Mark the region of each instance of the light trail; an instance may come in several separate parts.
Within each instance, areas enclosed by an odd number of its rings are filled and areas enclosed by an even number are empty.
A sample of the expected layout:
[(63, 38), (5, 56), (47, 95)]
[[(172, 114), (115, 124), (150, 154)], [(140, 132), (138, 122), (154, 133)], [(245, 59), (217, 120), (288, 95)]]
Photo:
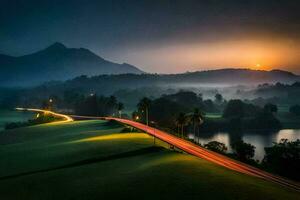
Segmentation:
[(62, 117), (60, 118), (66, 119), (60, 122), (69, 122), (74, 121), (73, 118), (67, 115), (62, 114), (47, 110), (40, 109), (24, 108), (15, 108), (16, 110), (21, 111), (25, 111), (40, 112), (47, 114), (50, 114), (57, 117)]
[(125, 119), (115, 118), (110, 117), (106, 117), (103, 119), (117, 121), (134, 127), (138, 129), (142, 130), (153, 136), (178, 148), (189, 154), (202, 158), (214, 163), (238, 172), (257, 177), (291, 188), (295, 190), (300, 191), (300, 187), (299, 183), (288, 180), (282, 177), (277, 176), (254, 167), (241, 162), (235, 160), (202, 147), (197, 145), (193, 143), (182, 139), (168, 133), (140, 123), (133, 121)]
[(136, 128), (142, 130), (151, 135), (185, 152), (195, 156), (209, 161), (216, 164), (238, 172), (252, 176), (261, 178), (265, 180), (273, 182), (281, 185), (295, 190), (300, 192), (300, 187), (299, 183), (277, 176), (246, 164), (230, 158), (202, 147), (193, 143), (177, 137), (166, 132), (160, 130), (132, 120), (110, 117), (98, 117), (86, 116), (70, 115), (70, 116), (57, 113), (45, 110), (37, 109), (32, 109), (16, 108), (19, 110), (25, 110), (39, 112), (48, 112), (54, 115), (62, 117), (66, 119), (65, 121), (73, 121), (73, 119), (88, 119), (107, 120), (111, 120), (119, 122)]

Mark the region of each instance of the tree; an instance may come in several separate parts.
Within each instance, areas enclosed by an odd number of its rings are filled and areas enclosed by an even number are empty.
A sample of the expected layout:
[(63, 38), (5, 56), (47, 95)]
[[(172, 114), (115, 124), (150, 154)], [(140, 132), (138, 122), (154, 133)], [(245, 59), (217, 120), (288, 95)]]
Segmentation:
[(146, 125), (149, 125), (149, 109), (151, 102), (151, 100), (149, 98), (145, 97), (143, 98), (139, 101), (139, 102), (137, 106), (138, 106), (139, 111), (142, 111), (143, 114), (145, 111)]
[(288, 141), (287, 139), (283, 139), (278, 143), (274, 143), (272, 147), (266, 147), (265, 150), (265, 156), (262, 163), (264, 167), (265, 167), (270, 170), (281, 175), (289, 177), (299, 181), (300, 180), (300, 176), (299, 172), (300, 168), (300, 141), (299, 139), (295, 141)]
[(211, 99), (207, 99), (203, 101), (203, 104), (205, 111), (210, 112), (216, 112), (217, 110), (212, 100)]
[[(194, 111), (191, 116), (190, 119), (193, 125), (194, 136), (197, 136), (198, 139), (199, 135), (199, 127), (203, 122), (203, 115), (198, 108), (195, 108)], [(196, 135), (196, 129), (198, 126), (198, 131)]]
[(273, 104), (269, 103), (264, 106), (264, 111), (272, 113), (276, 113), (278, 110), (277, 106)]
[(204, 147), (210, 150), (215, 151), (221, 153), (226, 153), (227, 149), (226, 145), (223, 143), (221, 143), (216, 141), (212, 141), (204, 145)]
[[(178, 129), (180, 128), (181, 132), (181, 136), (183, 139), (184, 133), (184, 126), (186, 126), (188, 122), (188, 118), (187, 117), (184, 113), (179, 113), (179, 114), (176, 119), (176, 123), (178, 127)], [(179, 130), (178, 131), (179, 133)]]
[(244, 142), (245, 141), (239, 140), (235, 142), (232, 145), (233, 151), (234, 149), (234, 154), (236, 155), (239, 160), (244, 161), (249, 161), (254, 157), (255, 151), (255, 146), (252, 145)]
[(258, 112), (254, 118), (249, 121), (250, 122), (248, 126), (246, 127), (253, 129), (273, 130), (278, 130), (282, 128), (282, 125), (280, 121), (275, 117), (273, 113), (264, 109), (260, 112)]
[(174, 128), (174, 122), (176, 119), (177, 115), (181, 112), (187, 112), (187, 108), (184, 106), (176, 102), (170, 100), (163, 97), (156, 99), (151, 102), (151, 106), (149, 109), (149, 113), (151, 113), (151, 116), (149, 116), (149, 120), (151, 121), (155, 121), (156, 122), (158, 126), (169, 128)]
[(300, 116), (300, 105), (294, 105), (290, 107), (289, 112), (297, 116)]
[(120, 102), (119, 102), (117, 106), (118, 108), (119, 118), (122, 118), (122, 111), (124, 108), (124, 104)]
[(112, 95), (113, 96), (110, 96), (108, 100), (107, 105), (108, 112), (110, 115), (115, 113), (116, 110), (118, 105), (117, 106), (117, 101), (116, 97)]
[(221, 104), (223, 101), (223, 96), (221, 94), (217, 93), (215, 96), (215, 101), (217, 104)]
[(241, 100), (235, 99), (237, 100), (230, 100), (225, 108), (224, 112), (223, 113), (223, 117), (226, 118), (240, 118), (244, 117), (244, 104)]

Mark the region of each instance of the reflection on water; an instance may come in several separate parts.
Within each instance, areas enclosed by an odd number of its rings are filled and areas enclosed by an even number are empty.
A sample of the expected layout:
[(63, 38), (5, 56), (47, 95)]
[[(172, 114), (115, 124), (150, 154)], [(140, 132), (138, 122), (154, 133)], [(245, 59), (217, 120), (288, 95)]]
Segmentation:
[(253, 145), (256, 147), (255, 151), (255, 155), (254, 159), (261, 160), (263, 159), (264, 155), (264, 147), (268, 147), (272, 146), (273, 142), (278, 142), (282, 139), (287, 139), (290, 141), (294, 141), (298, 139), (300, 139), (300, 130), (292, 129), (286, 129), (276, 132), (267, 133), (269, 132), (244, 133), (229, 133), (225, 132), (211, 133), (200, 133), (199, 137), (194, 137), (194, 135), (189, 133), (188, 137), (203, 145), (211, 141), (217, 141), (225, 144), (228, 148), (228, 152), (232, 152), (232, 148), (231, 148), (230, 144), (235, 141), (241, 139), (245, 142)]

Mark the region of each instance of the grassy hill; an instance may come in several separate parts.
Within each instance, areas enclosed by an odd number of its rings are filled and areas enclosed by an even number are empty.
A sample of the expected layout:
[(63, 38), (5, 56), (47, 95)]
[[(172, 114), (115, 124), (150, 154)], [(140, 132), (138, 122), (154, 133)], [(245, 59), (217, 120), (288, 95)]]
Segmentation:
[(124, 127), (118, 124), (101, 121), (80, 121), (78, 122), (47, 124), (0, 132), (0, 199), (122, 199), (126, 198), (137, 199), (207, 199), (298, 199), (300, 194), (271, 183), (235, 172), (186, 154), (169, 150), (168, 145), (160, 142), (153, 147), (153, 138), (144, 133), (121, 133)]

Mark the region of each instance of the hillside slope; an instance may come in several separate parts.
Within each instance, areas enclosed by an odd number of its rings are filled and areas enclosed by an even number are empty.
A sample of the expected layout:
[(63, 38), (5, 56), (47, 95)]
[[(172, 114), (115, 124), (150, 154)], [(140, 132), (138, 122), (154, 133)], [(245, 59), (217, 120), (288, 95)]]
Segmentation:
[(82, 121), (63, 124), (48, 124), (0, 132), (0, 199), (15, 199), (122, 199), (126, 198), (141, 199), (227, 199), (297, 199), (299, 194), (275, 184), (256, 178), (237, 173), (189, 155), (169, 150), (167, 145), (160, 142), (154, 148), (152, 137), (142, 133), (121, 133), (123, 126), (116, 124), (99, 121)]

